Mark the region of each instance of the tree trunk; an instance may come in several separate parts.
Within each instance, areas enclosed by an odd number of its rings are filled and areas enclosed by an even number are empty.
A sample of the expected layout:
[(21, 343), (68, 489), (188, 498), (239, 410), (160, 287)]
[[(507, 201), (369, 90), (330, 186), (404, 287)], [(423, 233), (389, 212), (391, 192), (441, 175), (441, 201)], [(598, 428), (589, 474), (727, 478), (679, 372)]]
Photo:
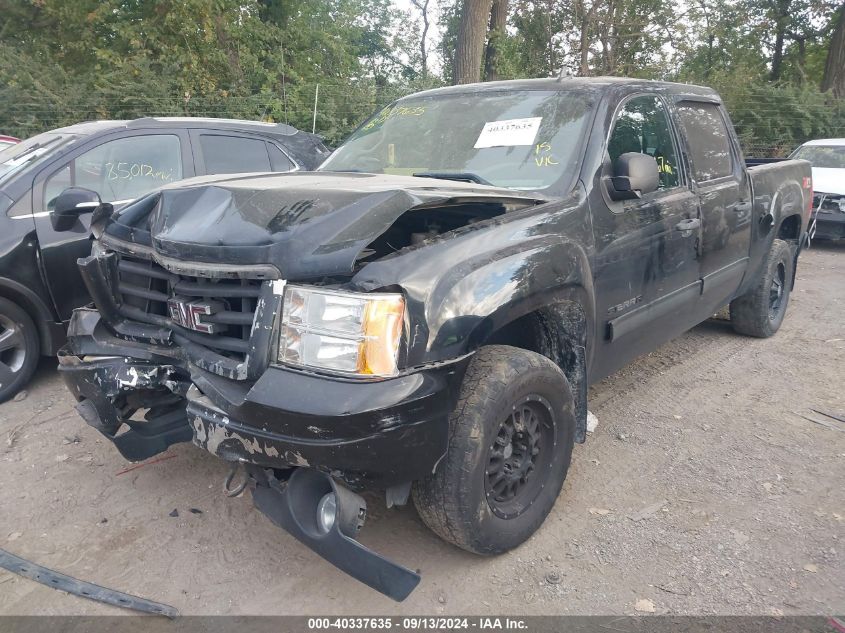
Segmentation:
[(454, 78), (454, 84), (477, 83), (480, 79), (482, 56), (484, 49), (487, 28), (493, 0), (463, 0), (462, 12), (459, 27), (455, 53)]
[(579, 46), (580, 50), (579, 69), (579, 76), (589, 76), (589, 66), (588, 62), (589, 44), (588, 38), (589, 30), (589, 19), (585, 13), (581, 18), (580, 37)]
[(485, 59), (485, 81), (494, 81), (500, 78), (497, 71), (498, 56), (500, 45), (499, 39), (505, 36), (508, 10), (508, 0), (493, 0), (491, 12)]
[(428, 75), (427, 52), (427, 35), (430, 29), (430, 23), (428, 11), (430, 0), (411, 0), (412, 4), (421, 12), (423, 27), (420, 42), (421, 76), (426, 79)]
[(595, 17), (596, 12), (598, 8), (599, 0), (593, 0), (592, 5), (588, 10), (586, 4), (583, 0), (579, 3), (581, 16), (580, 25), (579, 50), (579, 76), (589, 76), (590, 72), (589, 65), (589, 39), (591, 27)]
[(801, 86), (805, 83), (806, 77), (806, 38), (802, 37), (794, 37), (795, 40), (798, 46), (798, 82)]
[(790, 15), (789, 11), (792, 0), (779, 0), (777, 3), (778, 14), (776, 18), (776, 35), (772, 60), (772, 65), (770, 77), (771, 82), (780, 80), (784, 51), (785, 39), (790, 20)]
[(836, 26), (832, 35), (825, 66), (821, 89), (825, 92), (830, 91), (835, 98), (845, 98), (845, 4), (839, 8)]

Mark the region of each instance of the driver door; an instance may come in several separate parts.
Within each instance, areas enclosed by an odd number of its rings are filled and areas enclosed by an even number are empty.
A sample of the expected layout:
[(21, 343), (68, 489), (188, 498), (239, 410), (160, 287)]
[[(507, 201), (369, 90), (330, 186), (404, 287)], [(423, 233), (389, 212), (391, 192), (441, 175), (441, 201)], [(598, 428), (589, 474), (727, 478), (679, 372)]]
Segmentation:
[[(595, 248), (593, 265), (598, 329), (601, 334), (591, 375), (596, 379), (607, 375), (639, 355), (655, 348), (693, 325), (692, 309), (700, 296), (699, 262), (698, 253), (701, 231), (698, 203), (680, 153), (677, 133), (668, 107), (660, 96), (653, 94), (636, 94), (622, 101), (611, 121), (603, 163), (590, 196)], [(628, 152), (647, 154), (658, 162), (659, 188), (636, 199), (612, 202), (607, 193), (606, 179), (611, 176), (616, 159)]]
[(74, 308), (84, 305), (90, 300), (77, 267), (77, 259), (88, 256), (91, 248), (89, 234), (90, 214), (81, 215), (73, 228), (69, 231), (57, 232), (53, 229), (50, 216), (56, 197), (65, 189), (72, 186), (90, 189), (98, 193), (103, 202), (109, 202), (119, 207), (159, 187), (193, 175), (194, 171), (189, 141), (182, 131), (172, 130), (151, 132), (139, 130), (117, 136), (111, 135), (79, 149), (60, 163), (48, 166), (36, 176), (33, 188), (33, 210), (45, 280), (61, 320), (69, 319)]

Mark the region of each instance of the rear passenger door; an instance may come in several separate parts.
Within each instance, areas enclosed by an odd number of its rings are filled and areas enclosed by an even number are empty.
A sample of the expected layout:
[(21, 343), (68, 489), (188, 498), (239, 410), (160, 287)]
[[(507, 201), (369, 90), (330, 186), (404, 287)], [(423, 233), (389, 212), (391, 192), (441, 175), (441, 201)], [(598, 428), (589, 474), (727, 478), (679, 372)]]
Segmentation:
[(748, 262), (751, 234), (751, 193), (748, 177), (721, 106), (715, 102), (685, 98), (677, 103), (677, 111), (691, 163), (691, 173), (695, 189), (700, 198), (703, 227), (701, 253), (702, 296), (708, 309), (717, 309), (728, 302), (739, 287)]
[(296, 170), (298, 166), (275, 143), (261, 137), (225, 131), (201, 130), (192, 130), (191, 135), (198, 175), (267, 172), (286, 172)]

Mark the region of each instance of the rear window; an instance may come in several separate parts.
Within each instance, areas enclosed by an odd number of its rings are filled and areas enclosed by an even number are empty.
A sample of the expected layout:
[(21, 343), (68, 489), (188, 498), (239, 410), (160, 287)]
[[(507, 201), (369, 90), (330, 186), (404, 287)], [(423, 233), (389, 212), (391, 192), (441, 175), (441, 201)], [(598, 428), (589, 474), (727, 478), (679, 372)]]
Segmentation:
[(272, 171), (265, 140), (231, 136), (202, 134), (200, 139), (206, 174), (218, 174), (264, 172)]
[(727, 128), (718, 106), (714, 104), (695, 102), (682, 102), (678, 109), (680, 118), (690, 149), (695, 177), (699, 183), (733, 174), (733, 161)]

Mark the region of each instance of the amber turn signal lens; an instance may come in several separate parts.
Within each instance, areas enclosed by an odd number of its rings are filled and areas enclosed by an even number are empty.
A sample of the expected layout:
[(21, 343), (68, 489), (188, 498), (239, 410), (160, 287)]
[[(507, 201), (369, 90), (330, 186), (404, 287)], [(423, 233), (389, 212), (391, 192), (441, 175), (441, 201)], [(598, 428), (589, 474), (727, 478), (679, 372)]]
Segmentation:
[(399, 295), (390, 297), (383, 297), (369, 302), (366, 309), (363, 322), (364, 338), (361, 343), (361, 353), (359, 359), (359, 372), (363, 374), (386, 376), (395, 374), (397, 370), (397, 357), (404, 321), (404, 299)]

